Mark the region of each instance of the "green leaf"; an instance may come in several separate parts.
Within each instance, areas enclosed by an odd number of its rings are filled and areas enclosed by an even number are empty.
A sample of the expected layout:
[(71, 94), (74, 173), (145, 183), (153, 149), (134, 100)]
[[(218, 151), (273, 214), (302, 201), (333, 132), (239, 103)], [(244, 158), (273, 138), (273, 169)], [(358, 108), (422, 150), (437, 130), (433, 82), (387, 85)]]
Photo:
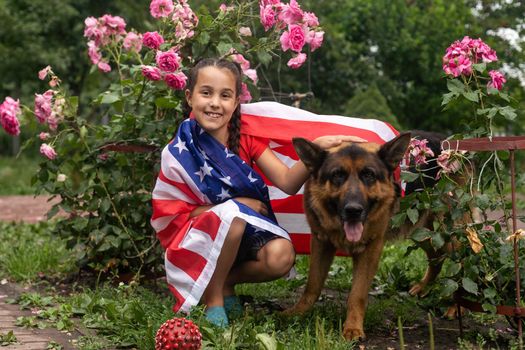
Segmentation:
[(449, 90), (450, 91), (455, 93), (462, 94), (465, 90), (465, 86), (460, 80), (456, 79), (450, 79), (448, 80), (447, 81), (447, 87)]
[(443, 287), (441, 290), (441, 296), (444, 297), (449, 297), (459, 288), (458, 283), (451, 279), (447, 279), (449, 278), (442, 280)]
[(412, 234), (410, 238), (415, 241), (417, 242), (421, 242), (431, 237), (431, 231), (425, 228), (417, 228)]
[(437, 249), (441, 248), (444, 244), (445, 243), (443, 238), (440, 233), (435, 233), (431, 235), (431, 243), (434, 248)]
[(81, 138), (84, 139), (88, 132), (88, 130), (86, 126), (82, 126), (79, 131), (80, 135)]
[(459, 263), (451, 263), (448, 267), (446, 272), (446, 276), (448, 277), (452, 277), (456, 275), (462, 268), (462, 265)]
[(459, 96), (459, 94), (455, 92), (450, 92), (443, 95), (443, 99), (441, 105), (443, 106), (449, 104), (450, 102), (451, 101)]
[(421, 176), (417, 173), (406, 171), (401, 171), (401, 179), (404, 181), (408, 182), (412, 182), (416, 180)]
[(265, 333), (258, 333), (260, 334), (256, 334), (256, 338), (260, 345), (262, 345), (263, 349), (266, 350), (277, 350), (277, 342), (275, 338), (275, 336), (270, 336), (269, 334)]
[(156, 99), (155, 100), (155, 105), (160, 108), (164, 108), (168, 109), (177, 108), (179, 105), (179, 99), (178, 99), (171, 97), (160, 97)]
[(472, 294), (477, 295), (478, 293), (478, 285), (468, 277), (464, 277), (462, 280), (462, 287), (468, 292)]
[(111, 92), (107, 92), (101, 95), (100, 103), (103, 104), (112, 104), (120, 100), (120, 96), (116, 93), (115, 92), (109, 93)]
[(419, 211), (416, 209), (415, 209), (412, 208), (407, 210), (407, 215), (410, 221), (414, 224), (418, 221), (419, 217)]
[(267, 66), (272, 60), (272, 56), (266, 51), (265, 51), (259, 50), (261, 51), (257, 51), (257, 56), (260, 62), (265, 66)]
[(209, 43), (210, 39), (210, 37), (209, 33), (205, 32), (201, 32), (197, 39), (197, 40), (201, 45), (205, 45)]
[(483, 310), (491, 313), (496, 314), (497, 310), (497, 307), (494, 305), (487, 303), (483, 303), (482, 306)]
[(391, 222), (393, 227), (399, 227), (405, 222), (407, 215), (405, 212), (402, 212), (397, 214), (392, 217)]
[(497, 294), (496, 290), (492, 288), (487, 288), (483, 290), (483, 294), (485, 298), (489, 299), (493, 299)]
[(512, 121), (516, 118), (517, 114), (516, 115), (515, 109), (509, 106), (504, 106), (506, 107), (499, 108), (499, 113), (507, 119), (507, 120)]
[(475, 70), (481, 73), (483, 73), (486, 69), (486, 63), (477, 63), (479, 64), (474, 64), (472, 65)]
[(463, 96), (470, 101), (475, 102), (479, 102), (479, 96), (477, 91), (474, 91), (470, 92), (463, 92)]
[(222, 42), (222, 41), (217, 45), (217, 49), (219, 56), (222, 56), (228, 53), (232, 46), (232, 44), (228, 42)]

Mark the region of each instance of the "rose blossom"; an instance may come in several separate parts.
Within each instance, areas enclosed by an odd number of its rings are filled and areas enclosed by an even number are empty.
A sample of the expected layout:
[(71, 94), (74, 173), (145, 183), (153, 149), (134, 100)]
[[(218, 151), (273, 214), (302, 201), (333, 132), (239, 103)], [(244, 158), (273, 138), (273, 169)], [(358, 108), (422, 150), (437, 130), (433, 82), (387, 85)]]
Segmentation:
[(307, 36), (306, 37), (306, 41), (310, 46), (310, 51), (312, 52), (314, 51), (322, 45), (324, 37), (324, 31), (309, 31)]
[(16, 136), (20, 134), (20, 123), (17, 117), (17, 115), (21, 113), (20, 107), (19, 100), (15, 100), (10, 97), (6, 97), (6, 98), (2, 104), (0, 104), (0, 123), (6, 132), (11, 135)]
[(95, 41), (90, 41), (87, 43), (88, 49), (88, 55), (93, 65), (94, 64), (95, 65), (99, 63), (102, 57), (99, 51), (99, 47), (96, 45)]
[(162, 78), (162, 74), (160, 70), (156, 67), (152, 66), (142, 66), (141, 69), (142, 75), (148, 79), (153, 81), (157, 81), (161, 79)]
[(57, 180), (55, 181), (60, 182), (65, 182), (67, 178), (68, 177), (64, 174), (61, 173), (57, 175)]
[(427, 157), (431, 157), (435, 155), (432, 150), (427, 146), (428, 140), (426, 139), (420, 140), (413, 138), (410, 142), (408, 149), (409, 154), (413, 157), (416, 165), (423, 164), (427, 164)]
[(275, 17), (276, 15), (272, 5), (268, 5), (264, 6), (261, 3), (260, 8), (260, 19), (261, 23), (266, 31), (267, 31), (276, 23), (276, 19)]
[(127, 32), (125, 31), (126, 23), (122, 17), (109, 15), (110, 14), (106, 14), (99, 18), (99, 23), (101, 23), (104, 27), (106, 35), (116, 35), (118, 36), (123, 35)]
[(499, 90), (501, 90), (503, 85), (506, 81), (505, 77), (503, 75), (501, 72), (494, 70), (490, 70), (489, 73), (491, 80), (487, 85), (488, 88), (493, 88)]
[(250, 67), (250, 62), (247, 60), (245, 58), (242, 54), (233, 54), (232, 57), (233, 61), (239, 64), (241, 67), (243, 71), (248, 70)]
[(152, 0), (150, 4), (150, 11), (151, 15), (155, 18), (167, 17), (173, 12), (174, 6), (174, 5), (172, 0)]
[(186, 85), (187, 78), (185, 74), (181, 72), (177, 73), (172, 73), (166, 74), (166, 75), (164, 79), (167, 85), (171, 88), (177, 90), (183, 90)]
[(281, 46), (283, 51), (291, 50), (299, 53), (302, 49), (305, 43), (305, 35), (304, 31), (302, 27), (298, 25), (288, 25), (288, 31), (283, 32), (280, 38)]
[(38, 136), (40, 140), (44, 141), (47, 140), (50, 136), (50, 134), (45, 132), (40, 132), (39, 136)]
[(162, 71), (167, 72), (175, 72), (180, 66), (180, 58), (178, 54), (173, 51), (161, 52), (163, 51), (158, 51), (156, 55), (156, 61), (157, 65)]
[(257, 73), (255, 69), (248, 69), (243, 71), (244, 75), (245, 75), (249, 78), (256, 84), (258, 79)]
[(99, 69), (101, 71), (105, 73), (106, 73), (111, 71), (111, 67), (108, 63), (104, 61), (100, 61), (97, 65), (97, 66)]
[(239, 34), (242, 36), (252, 36), (252, 33), (250, 28), (248, 27), (240, 27), (239, 30)]
[(154, 32), (148, 32), (144, 33), (143, 38), (143, 45), (152, 49), (153, 49), (157, 50), (164, 41), (163, 37), (157, 32), (156, 31)]
[(279, 20), (286, 24), (291, 25), (296, 23), (302, 20), (304, 14), (296, 0), (291, 0), (289, 4), (285, 4), (281, 6), (281, 10), (279, 14)]
[(289, 68), (296, 69), (302, 66), (302, 65), (306, 60), (307, 56), (303, 53), (299, 53), (297, 56), (289, 60), (287, 64)]
[(54, 90), (48, 90), (43, 94), (35, 94), (34, 113), (39, 123), (43, 123), (47, 121), (50, 116), (52, 112), (52, 99), (54, 95)]
[(446, 174), (450, 173), (454, 173), (458, 171), (460, 169), (460, 165), (459, 161), (452, 159), (452, 151), (450, 150), (445, 150), (440, 153), (440, 154), (437, 159), (437, 163), (441, 168), (438, 173), (436, 177), (436, 179), (440, 177), (442, 173)]
[(228, 12), (234, 9), (234, 6), (227, 6), (227, 5), (223, 3), (219, 6), (219, 10), (222, 12)]
[(41, 145), (40, 149), (40, 153), (46, 157), (51, 160), (55, 159), (57, 154), (53, 148), (47, 144), (45, 143)]
[(49, 66), (47, 66), (38, 72), (38, 76), (40, 80), (44, 80), (51, 71), (51, 66), (47, 65)]
[(252, 97), (246, 83), (242, 83), (241, 87), (240, 102), (241, 103), (246, 103), (251, 101)]
[(123, 48), (128, 51), (140, 52), (142, 48), (142, 36), (133, 32), (128, 32), (123, 42)]
[(319, 26), (319, 21), (317, 17), (314, 13), (310, 12), (304, 12), (303, 17), (303, 22), (307, 24), (310, 27), (315, 27)]

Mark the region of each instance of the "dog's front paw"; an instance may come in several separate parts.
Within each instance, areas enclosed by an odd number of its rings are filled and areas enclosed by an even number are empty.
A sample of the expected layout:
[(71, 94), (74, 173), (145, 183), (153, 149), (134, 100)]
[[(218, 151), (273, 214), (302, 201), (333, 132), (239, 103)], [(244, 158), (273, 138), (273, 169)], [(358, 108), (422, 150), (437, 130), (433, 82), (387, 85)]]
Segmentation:
[(308, 311), (310, 310), (311, 306), (303, 303), (298, 303), (292, 307), (285, 310), (280, 313), (281, 315), (286, 316), (291, 316), (302, 315)]
[(417, 283), (411, 287), (409, 291), (409, 294), (412, 296), (419, 296), (422, 294), (425, 287), (426, 286), (421, 283)]
[(362, 328), (351, 327), (346, 325), (343, 329), (343, 337), (347, 340), (351, 341), (352, 340), (364, 340), (366, 336)]

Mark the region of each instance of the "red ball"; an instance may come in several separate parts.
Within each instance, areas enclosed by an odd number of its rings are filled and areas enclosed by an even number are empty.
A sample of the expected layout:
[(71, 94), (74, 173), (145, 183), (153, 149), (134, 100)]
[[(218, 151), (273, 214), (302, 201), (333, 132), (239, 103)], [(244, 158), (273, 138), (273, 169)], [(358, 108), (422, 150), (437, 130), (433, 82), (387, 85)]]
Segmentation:
[(155, 339), (156, 343), (155, 350), (192, 349), (201, 349), (202, 336), (197, 325), (191, 321), (184, 318), (173, 318), (161, 325), (156, 334), (156, 338)]

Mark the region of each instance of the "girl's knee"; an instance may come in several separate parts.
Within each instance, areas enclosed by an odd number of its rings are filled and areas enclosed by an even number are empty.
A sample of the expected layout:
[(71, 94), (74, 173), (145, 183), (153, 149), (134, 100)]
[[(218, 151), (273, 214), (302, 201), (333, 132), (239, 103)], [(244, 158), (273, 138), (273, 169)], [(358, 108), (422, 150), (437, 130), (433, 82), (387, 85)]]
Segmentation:
[(292, 243), (285, 239), (274, 239), (266, 244), (261, 250), (261, 257), (270, 272), (275, 273), (276, 276), (280, 277), (286, 275), (294, 265), (295, 259), (295, 252)]

